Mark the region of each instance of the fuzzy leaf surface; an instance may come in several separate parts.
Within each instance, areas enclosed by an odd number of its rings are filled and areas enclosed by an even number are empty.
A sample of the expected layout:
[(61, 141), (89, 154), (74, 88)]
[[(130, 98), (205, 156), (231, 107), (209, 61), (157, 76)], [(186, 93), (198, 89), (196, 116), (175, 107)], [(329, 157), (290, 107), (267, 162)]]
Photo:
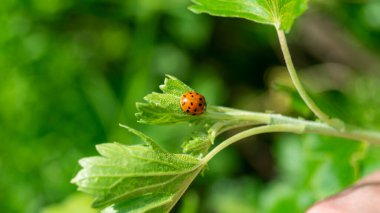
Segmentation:
[(71, 182), (77, 185), (79, 190), (89, 194), (96, 198), (93, 204), (94, 208), (106, 208), (106, 212), (112, 210), (112, 212), (168, 212), (173, 207), (196, 176), (203, 167), (198, 160), (190, 155), (182, 154), (175, 154), (164, 151), (153, 142), (150, 138), (135, 130), (129, 128), (128, 130), (139, 136), (145, 141), (145, 145), (126, 145), (118, 143), (108, 143), (97, 145), (96, 148), (100, 155), (81, 159), (79, 162), (82, 168)]
[(144, 99), (146, 102), (142, 103), (140, 102), (136, 104), (137, 110), (136, 116), (139, 122), (148, 124), (157, 125), (166, 125), (184, 122), (197, 120), (200, 116), (192, 116), (187, 114), (183, 112), (180, 106), (180, 101), (181, 95), (187, 92), (194, 90), (173, 76), (167, 75), (163, 85), (160, 85), (160, 89), (161, 89), (163, 93), (158, 93), (154, 92), (145, 96)]
[(187, 138), (188, 139), (184, 141), (181, 147), (182, 147), (183, 153), (187, 153), (192, 155), (193, 156), (201, 157), (205, 156), (208, 152), (208, 151), (212, 144), (212, 142), (210, 139), (209, 135), (208, 135), (203, 132), (194, 132), (191, 137)]

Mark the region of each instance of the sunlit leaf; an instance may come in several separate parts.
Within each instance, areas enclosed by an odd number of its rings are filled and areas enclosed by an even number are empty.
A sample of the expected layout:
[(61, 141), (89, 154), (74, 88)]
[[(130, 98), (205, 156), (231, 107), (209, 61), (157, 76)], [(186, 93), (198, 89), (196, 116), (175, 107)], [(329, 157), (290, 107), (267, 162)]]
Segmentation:
[(154, 149), (150, 146), (138, 145), (125, 145), (116, 143), (97, 144), (97, 149), (100, 155), (79, 160), (82, 169), (72, 181), (77, 185), (79, 190), (94, 196), (96, 199), (92, 205), (97, 208), (103, 208), (108, 207), (107, 212), (111, 209), (117, 212), (130, 212), (128, 211), (141, 212), (151, 211), (160, 212), (167, 212), (171, 209), (203, 167), (201, 165), (197, 159), (189, 155), (177, 154), (173, 154), (162, 150)]
[(165, 125), (174, 124), (182, 122), (188, 122), (199, 125), (206, 125), (205, 130), (210, 136), (211, 141), (212, 143), (217, 134), (216, 133), (225, 131), (234, 127), (247, 125), (247, 121), (241, 121), (234, 119), (232, 122), (228, 113), (236, 113), (236, 110), (224, 107), (208, 105), (206, 112), (197, 116), (190, 115), (183, 112), (180, 105), (180, 100), (182, 95), (188, 91), (196, 91), (178, 79), (167, 74), (163, 85), (160, 85), (161, 93), (154, 92), (149, 94), (144, 97), (145, 102), (140, 102), (136, 103), (138, 112), (135, 114), (139, 122), (154, 125)]
[(178, 154), (169, 153), (160, 148), (151, 138), (142, 133), (127, 126), (122, 126), (132, 133), (140, 137), (146, 143), (143, 145), (125, 145), (118, 143), (108, 143), (97, 145), (96, 148), (100, 155), (81, 159), (79, 162), (82, 168), (71, 182), (77, 185), (79, 190), (94, 196), (96, 199), (92, 205), (97, 208), (106, 208), (105, 212), (124, 212), (128, 211), (143, 212), (150, 211), (167, 212), (171, 209), (203, 167), (198, 160), (190, 155)]
[(138, 112), (135, 114), (139, 122), (148, 124), (163, 125), (172, 124), (189, 121), (197, 120), (200, 116), (191, 116), (183, 112), (180, 106), (180, 99), (182, 94), (189, 91), (194, 91), (194, 90), (176, 78), (172, 76), (167, 75), (164, 84), (159, 87), (164, 93), (156, 93), (154, 92), (144, 97), (145, 103), (138, 103), (136, 104)]
[(207, 13), (216, 16), (229, 17), (242, 18), (257, 22), (259, 23), (272, 25), (279, 29), (289, 31), (295, 19), (305, 11), (307, 7), (307, 0), (191, 0), (194, 4), (189, 9), (196, 13)]

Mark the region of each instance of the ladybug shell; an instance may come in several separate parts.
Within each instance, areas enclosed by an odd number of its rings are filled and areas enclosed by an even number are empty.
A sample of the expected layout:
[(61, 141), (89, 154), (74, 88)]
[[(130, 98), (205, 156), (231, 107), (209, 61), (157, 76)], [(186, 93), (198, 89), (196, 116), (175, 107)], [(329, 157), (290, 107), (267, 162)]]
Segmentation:
[(204, 96), (196, 92), (192, 91), (184, 93), (181, 97), (180, 104), (182, 111), (188, 114), (193, 115), (199, 115), (205, 112), (207, 104), (205, 99)]

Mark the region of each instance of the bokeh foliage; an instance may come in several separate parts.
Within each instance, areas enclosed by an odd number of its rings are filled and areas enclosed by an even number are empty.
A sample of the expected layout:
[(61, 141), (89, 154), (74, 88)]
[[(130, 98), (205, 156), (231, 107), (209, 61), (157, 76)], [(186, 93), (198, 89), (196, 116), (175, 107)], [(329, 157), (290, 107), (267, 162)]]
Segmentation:
[[(95, 153), (94, 145), (115, 140), (127, 143), (135, 138), (119, 127), (117, 123), (124, 123), (144, 131), (169, 151), (180, 152), (180, 141), (190, 135), (187, 126), (163, 127), (152, 127), (136, 124), (135, 105), (145, 94), (156, 91), (165, 74), (175, 75), (206, 96), (208, 101), (214, 105), (223, 105), (252, 110), (267, 110), (313, 118), (291, 88), (285, 71), (279, 67), (283, 64), (273, 29), (242, 20), (214, 18), (203, 15), (194, 15), (185, 8), (191, 3), (185, 0), (144, 0), (112, 1), (90, 0), (85, 1), (31, 0), (18, 1), (6, 0), (1, 2), (0, 15), (0, 166), (0, 209), (4, 212), (64, 212), (73, 207), (90, 206), (89, 200), (75, 195), (76, 188), (68, 182), (79, 169), (78, 159)], [(316, 200), (338, 191), (362, 175), (379, 168), (380, 156), (378, 149), (353, 142), (348, 146), (338, 146), (344, 142), (314, 135), (297, 136), (280, 134), (275, 136), (263, 136), (240, 143), (222, 152), (212, 161), (202, 177), (198, 178), (174, 211), (183, 212), (211, 211), (218, 212), (251, 212), (255, 209), (265, 212), (299, 212)], [(308, 13), (296, 23), (289, 37), (296, 64), (302, 70), (301, 77), (320, 105), (331, 114), (360, 126), (380, 130), (380, 120), (378, 92), (380, 88), (378, 68), (380, 64), (379, 54), (380, 18), (378, 11), (380, 4), (375, 0), (363, 2), (313, 0)], [(332, 39), (332, 45), (321, 35), (313, 37), (306, 32), (311, 27), (331, 26), (321, 30)], [(299, 161), (290, 161), (289, 156)]]

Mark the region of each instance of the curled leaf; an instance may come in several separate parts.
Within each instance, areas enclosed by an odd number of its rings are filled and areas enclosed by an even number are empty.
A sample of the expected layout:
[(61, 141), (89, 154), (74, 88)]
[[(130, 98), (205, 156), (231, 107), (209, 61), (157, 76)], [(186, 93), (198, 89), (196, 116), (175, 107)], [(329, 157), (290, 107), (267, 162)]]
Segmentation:
[(182, 146), (183, 153), (191, 154), (193, 156), (201, 158), (207, 154), (209, 149), (212, 145), (212, 141), (210, 140), (209, 135), (204, 133), (205, 132), (196, 132), (198, 133), (193, 133), (189, 138), (185, 140)]
[(198, 120), (200, 116), (192, 116), (187, 114), (183, 112), (180, 106), (180, 99), (182, 94), (189, 91), (194, 91), (194, 90), (173, 76), (167, 75), (163, 85), (160, 85), (160, 89), (161, 89), (163, 93), (154, 93), (149, 94), (144, 97), (145, 103), (138, 102), (136, 105), (138, 112), (135, 114), (139, 122), (148, 124), (161, 125), (165, 125)]

